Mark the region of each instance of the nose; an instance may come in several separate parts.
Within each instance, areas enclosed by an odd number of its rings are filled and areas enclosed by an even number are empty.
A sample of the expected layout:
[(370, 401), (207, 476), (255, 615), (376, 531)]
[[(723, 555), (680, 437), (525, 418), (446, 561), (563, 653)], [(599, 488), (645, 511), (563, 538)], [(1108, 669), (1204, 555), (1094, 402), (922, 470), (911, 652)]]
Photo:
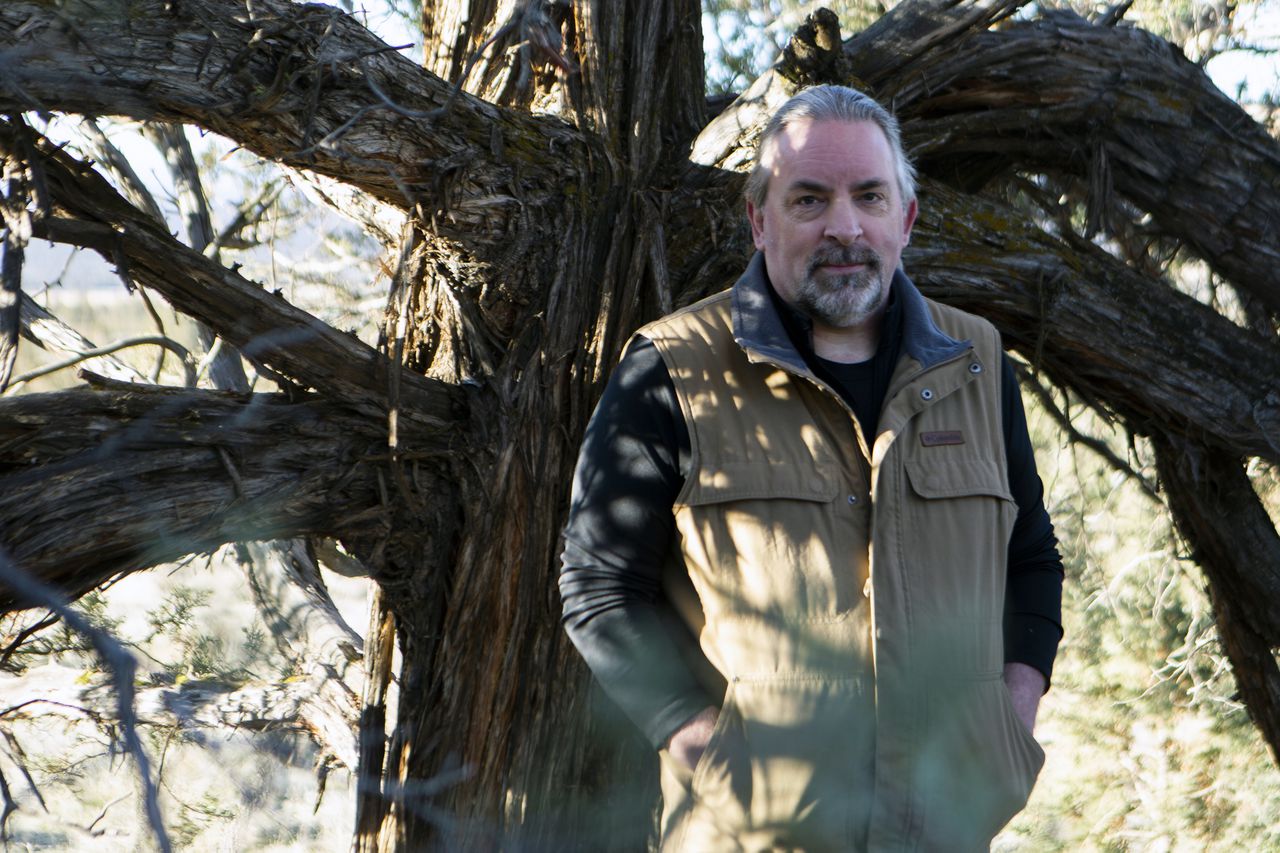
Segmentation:
[(863, 231), (861, 227), (859, 213), (850, 199), (837, 199), (829, 208), (824, 236), (835, 240), (843, 245), (849, 245), (857, 241), (862, 235)]

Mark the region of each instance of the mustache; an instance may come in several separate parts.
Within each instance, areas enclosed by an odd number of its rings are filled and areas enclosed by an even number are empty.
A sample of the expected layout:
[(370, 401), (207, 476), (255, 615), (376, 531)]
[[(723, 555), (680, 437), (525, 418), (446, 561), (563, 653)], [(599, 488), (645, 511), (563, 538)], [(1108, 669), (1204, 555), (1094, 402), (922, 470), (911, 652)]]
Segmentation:
[(842, 246), (820, 248), (814, 252), (810, 259), (809, 266), (809, 273), (816, 272), (818, 268), (828, 265), (841, 265), (864, 264), (872, 270), (879, 270), (881, 263), (881, 259), (875, 251), (868, 247)]

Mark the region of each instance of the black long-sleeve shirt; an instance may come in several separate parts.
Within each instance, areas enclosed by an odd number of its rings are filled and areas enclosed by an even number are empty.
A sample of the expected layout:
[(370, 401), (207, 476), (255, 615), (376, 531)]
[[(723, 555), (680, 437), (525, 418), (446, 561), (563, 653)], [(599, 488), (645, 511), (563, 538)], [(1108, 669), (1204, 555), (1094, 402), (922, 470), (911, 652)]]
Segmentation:
[[(664, 744), (672, 732), (706, 706), (718, 704), (721, 697), (708, 695), (693, 670), (707, 665), (694, 638), (668, 604), (660, 579), (676, 532), (672, 507), (689, 467), (690, 439), (667, 368), (651, 341), (637, 337), (613, 373), (585, 435), (576, 473), (560, 581), (566, 629), (604, 689), (631, 717), (657, 747)], [(1008, 551), (1005, 639), (1005, 661), (1029, 664), (1050, 678), (1061, 630), (1060, 602), (1063, 573), (1035, 464), (1015, 375), (1007, 358), (1003, 359), (1002, 416), (1011, 492), (1019, 508)], [(793, 342), (814, 372), (844, 397), (868, 436), (873, 434), (901, 344), (901, 317), (896, 298), (891, 301), (875, 357), (858, 365), (827, 362), (813, 352), (808, 321), (773, 294), (773, 302)]]

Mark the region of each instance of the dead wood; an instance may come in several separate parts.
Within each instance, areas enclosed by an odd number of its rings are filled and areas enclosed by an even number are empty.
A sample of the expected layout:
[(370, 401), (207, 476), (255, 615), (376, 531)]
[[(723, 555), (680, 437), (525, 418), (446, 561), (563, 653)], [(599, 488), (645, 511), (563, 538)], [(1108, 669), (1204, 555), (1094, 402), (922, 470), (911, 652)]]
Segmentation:
[(317, 564), (304, 539), (296, 539), (236, 545), (236, 556), (248, 577), (254, 599), (280, 653), (294, 663), (294, 676), (311, 689), (299, 706), (299, 718), (324, 751), (350, 770), (356, 770), (358, 709), (356, 689), (360, 687), (363, 639), (345, 622), (324, 585)]
[(176, 7), (165, 0), (78, 0), (57, 6), (31, 0), (17, 0), (0, 6), (0, 112), (41, 109), (196, 124), (229, 137), (261, 156), (356, 185), (378, 199), (404, 209), (420, 208), (444, 234), (479, 256), (505, 248), (512, 227), (546, 205), (563, 199), (563, 160), (586, 157), (583, 135), (563, 122), (502, 108), (463, 93), (442, 112), (453, 88), (374, 37), (351, 16), (334, 7), (296, 4), (282, 0), (188, 0)]
[[(74, 329), (64, 323), (24, 293), (20, 305), (20, 315), (23, 335), (31, 342), (48, 351), (80, 356), (99, 347)], [(111, 355), (99, 355), (84, 359), (83, 366), (87, 369), (112, 379), (130, 382), (146, 382), (146, 377), (133, 368)]]
[(68, 357), (33, 369), (19, 376), (11, 378), (11, 385), (16, 386), (8, 390), (7, 394), (15, 391), (18, 385), (83, 363), (87, 363), (127, 348), (146, 345), (170, 351), (177, 355), (183, 372), (183, 384), (187, 387), (195, 387), (197, 372), (195, 362), (189, 350), (173, 339), (160, 335), (142, 335), (122, 339), (97, 347), (74, 353)]
[[(152, 122), (144, 125), (144, 133), (163, 154), (173, 180), (178, 210), (186, 231), (187, 245), (214, 261), (219, 262), (218, 235), (215, 231), (196, 162), (183, 126)], [(216, 332), (203, 322), (197, 322), (197, 336), (204, 351), (213, 387), (221, 390), (250, 391), (240, 355), (233, 347), (221, 347)]]

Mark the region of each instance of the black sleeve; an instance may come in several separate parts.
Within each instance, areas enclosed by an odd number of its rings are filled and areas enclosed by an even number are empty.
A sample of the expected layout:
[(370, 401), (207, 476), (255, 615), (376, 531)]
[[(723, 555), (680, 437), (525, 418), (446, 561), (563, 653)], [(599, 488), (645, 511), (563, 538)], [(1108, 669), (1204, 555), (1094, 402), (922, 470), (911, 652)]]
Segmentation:
[(628, 714), (655, 746), (661, 747), (677, 728), (704, 708), (717, 703), (702, 689), (687, 661), (702, 657), (696, 641), (668, 604), (660, 580), (674, 537), (673, 503), (682, 485), (681, 462), (688, 459), (689, 437), (666, 366), (650, 340), (636, 338), (613, 373), (588, 426), (576, 468), (559, 583), (567, 632), (606, 693)]
[(1037, 472), (1018, 383), (1011, 362), (1003, 357), (1002, 415), (1011, 492), (1019, 508), (1008, 551), (1008, 570), (1005, 610), (1005, 661), (1026, 663), (1045, 674), (1046, 684), (1051, 680), (1053, 663), (1062, 634), (1061, 615), (1063, 568), (1052, 524), (1043, 503), (1043, 486)]

